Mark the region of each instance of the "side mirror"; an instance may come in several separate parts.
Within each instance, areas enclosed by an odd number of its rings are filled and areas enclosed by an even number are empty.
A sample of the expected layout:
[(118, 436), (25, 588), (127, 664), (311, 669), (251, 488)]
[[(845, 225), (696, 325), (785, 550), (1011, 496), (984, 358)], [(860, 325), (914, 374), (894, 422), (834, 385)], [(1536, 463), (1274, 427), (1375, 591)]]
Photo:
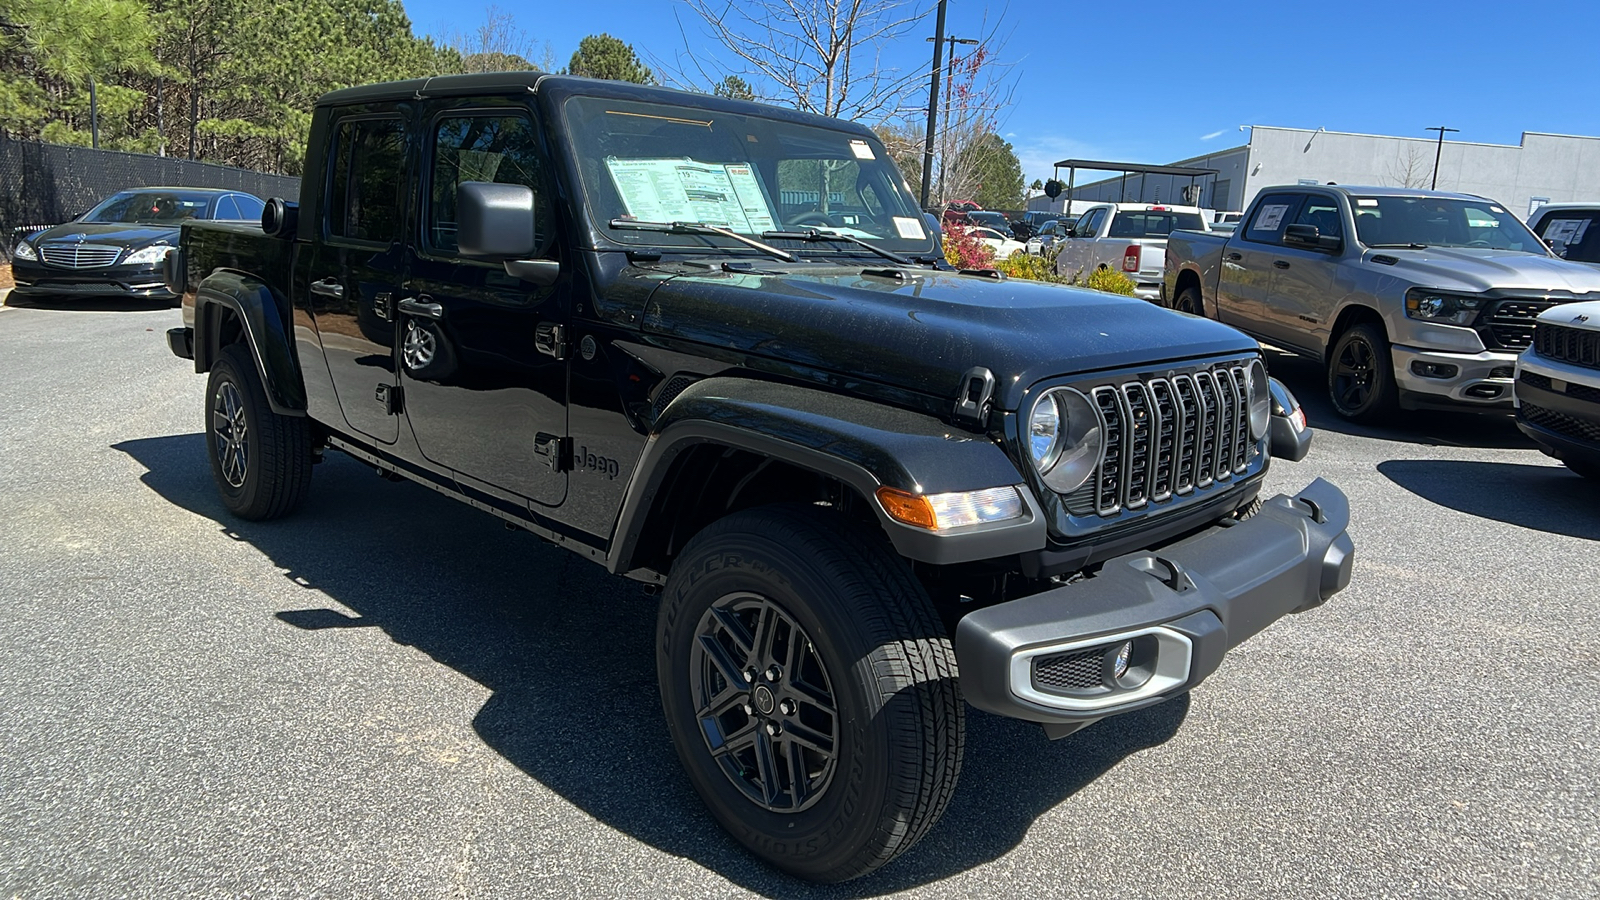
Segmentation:
[(559, 275), (560, 265), (557, 261), (528, 259), (539, 249), (534, 192), (524, 185), (477, 182), (463, 182), (457, 188), (457, 246), (462, 256), (503, 262), (507, 273), (513, 277), (543, 286), (553, 283)]
[(1065, 231), (1065, 237), (1072, 238), (1076, 237), (1077, 233), (1075, 227), (1068, 227)]
[(1277, 378), (1269, 378), (1269, 389), (1272, 400), (1269, 434), (1269, 452), (1272, 457), (1300, 462), (1308, 454), (1314, 432), (1307, 426), (1304, 410), (1290, 391)]
[(1311, 249), (1336, 252), (1342, 249), (1342, 239), (1336, 236), (1323, 236), (1317, 226), (1302, 224), (1290, 224), (1285, 227), (1283, 240), (1285, 244), (1300, 246)]

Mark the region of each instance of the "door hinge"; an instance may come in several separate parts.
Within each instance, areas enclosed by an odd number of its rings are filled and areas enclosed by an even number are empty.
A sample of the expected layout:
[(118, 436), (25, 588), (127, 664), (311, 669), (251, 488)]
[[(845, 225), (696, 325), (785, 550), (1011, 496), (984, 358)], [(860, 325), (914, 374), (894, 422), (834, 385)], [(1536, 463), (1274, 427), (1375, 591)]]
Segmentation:
[(399, 385), (378, 384), (376, 390), (376, 398), (384, 407), (386, 415), (399, 415), (403, 410), (403, 390)]
[(540, 432), (535, 435), (535, 453), (555, 472), (563, 472), (572, 469), (572, 442), (570, 437), (558, 436)]
[(561, 324), (545, 322), (537, 326), (535, 337), (535, 344), (538, 351), (559, 361), (566, 359), (566, 328)]
[(394, 314), (392, 292), (377, 292), (373, 299), (373, 311), (376, 317), (384, 321), (392, 321)]

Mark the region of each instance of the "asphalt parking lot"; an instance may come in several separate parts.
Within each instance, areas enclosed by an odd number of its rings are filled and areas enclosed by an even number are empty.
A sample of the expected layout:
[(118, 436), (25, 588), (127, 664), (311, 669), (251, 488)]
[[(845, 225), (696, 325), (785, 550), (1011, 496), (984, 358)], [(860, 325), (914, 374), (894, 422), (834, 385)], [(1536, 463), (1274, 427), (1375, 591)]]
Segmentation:
[(661, 720), (649, 647), (655, 610), (637, 586), (424, 488), (386, 482), (353, 460), (330, 453), (299, 516), (267, 525), (229, 519), (213, 493), (201, 435), (203, 379), (166, 351), (162, 332), (178, 322), (173, 309), (103, 304), (0, 308), (0, 831), (0, 892), (9, 897), (1009, 897), (1593, 897), (1600, 893), (1600, 491), (1539, 455), (1505, 419), (1416, 414), (1395, 430), (1351, 429), (1330, 419), (1314, 365), (1275, 355), (1271, 366), (1307, 403), (1319, 436), (1308, 460), (1273, 467), (1274, 492), (1324, 476), (1350, 494), (1357, 560), (1353, 585), (1324, 607), (1281, 623), (1241, 648), (1192, 696), (1051, 742), (1031, 726), (971, 712), (963, 781), (947, 816), (921, 845), (872, 878), (824, 889), (792, 881), (750, 860), (706, 815), (681, 774)]

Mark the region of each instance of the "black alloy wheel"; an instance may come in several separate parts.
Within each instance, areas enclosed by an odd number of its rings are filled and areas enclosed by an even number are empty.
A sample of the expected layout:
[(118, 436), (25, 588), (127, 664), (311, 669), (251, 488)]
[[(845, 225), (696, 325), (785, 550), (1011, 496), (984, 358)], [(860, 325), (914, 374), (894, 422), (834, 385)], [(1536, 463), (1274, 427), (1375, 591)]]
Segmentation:
[(1342, 334), (1330, 353), (1327, 372), (1330, 398), (1338, 414), (1354, 421), (1370, 424), (1382, 421), (1392, 412), (1395, 404), (1395, 383), (1388, 341), (1381, 327), (1370, 323), (1360, 323), (1351, 327)]
[(207, 452), (221, 501), (232, 513), (246, 520), (265, 520), (285, 515), (299, 507), (308, 493), (313, 459), (308, 418), (273, 413), (252, 355), (244, 344), (232, 344), (220, 349), (211, 368), (207, 388)]
[(1199, 288), (1190, 286), (1179, 292), (1175, 300), (1173, 308), (1178, 311), (1197, 316), (1204, 316), (1203, 300)]
[(657, 618), (657, 671), (668, 730), (689, 780), (718, 823), (755, 855), (786, 872), (815, 881), (842, 882), (876, 870), (917, 843), (943, 814), (958, 780), (965, 731), (953, 648), (929, 595), (878, 529), (848, 520), (838, 512), (809, 505), (774, 505), (733, 513), (698, 532), (674, 561)]
[(714, 602), (701, 617), (690, 662), (696, 713), (707, 748), (729, 780), (755, 804), (776, 812), (796, 812), (811, 807), (827, 789), (837, 765), (838, 721), (830, 679), (812, 640), (790, 614), (769, 598), (750, 592), (734, 592)]

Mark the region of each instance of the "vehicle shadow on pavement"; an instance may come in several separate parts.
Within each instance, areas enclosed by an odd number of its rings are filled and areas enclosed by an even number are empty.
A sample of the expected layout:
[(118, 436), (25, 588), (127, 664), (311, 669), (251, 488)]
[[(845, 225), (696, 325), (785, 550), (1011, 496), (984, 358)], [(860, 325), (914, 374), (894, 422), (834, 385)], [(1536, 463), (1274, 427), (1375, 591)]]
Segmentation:
[(1360, 425), (1343, 418), (1335, 411), (1329, 398), (1323, 365), (1310, 359), (1268, 347), (1264, 350), (1269, 373), (1289, 387), (1306, 411), (1308, 422), (1314, 429), (1356, 436), (1420, 445), (1470, 447), (1488, 449), (1511, 449), (1534, 448), (1534, 444), (1517, 429), (1509, 410), (1493, 413), (1399, 410), (1388, 423), (1377, 426)]
[(1377, 464), (1377, 470), (1399, 486), (1431, 502), (1469, 514), (1543, 532), (1600, 541), (1600, 483), (1589, 482), (1562, 466), (1455, 460), (1390, 460)]
[(132, 312), (176, 309), (177, 301), (166, 299), (53, 296), (49, 297), (22, 297), (13, 292), (6, 296), (4, 303), (6, 307), (77, 312)]
[[(375, 627), (493, 691), (474, 719), (474, 728), (487, 746), (596, 820), (670, 854), (687, 858), (754, 892), (770, 896), (846, 898), (867, 897), (928, 884), (998, 859), (1019, 845), (1034, 822), (1133, 753), (1170, 740), (1188, 712), (1187, 697), (1098, 724), (1061, 741), (1049, 742), (1038, 727), (968, 710), (965, 773), (944, 819), (919, 845), (875, 875), (842, 885), (817, 886), (792, 879), (754, 860), (709, 817), (683, 775), (660, 712), (654, 667), (655, 602), (634, 583), (412, 483), (386, 483), (361, 464), (335, 452), (317, 468), (308, 504), (289, 521), (256, 524), (232, 518), (216, 499), (201, 433), (125, 441), (112, 446), (147, 468), (142, 483), (176, 506), (215, 521), (223, 536), (255, 546), (296, 583), (320, 592), (358, 615), (321, 607), (262, 613), (303, 631), (308, 641), (329, 628)], [(514, 833), (493, 840), (498, 846), (520, 846)]]

